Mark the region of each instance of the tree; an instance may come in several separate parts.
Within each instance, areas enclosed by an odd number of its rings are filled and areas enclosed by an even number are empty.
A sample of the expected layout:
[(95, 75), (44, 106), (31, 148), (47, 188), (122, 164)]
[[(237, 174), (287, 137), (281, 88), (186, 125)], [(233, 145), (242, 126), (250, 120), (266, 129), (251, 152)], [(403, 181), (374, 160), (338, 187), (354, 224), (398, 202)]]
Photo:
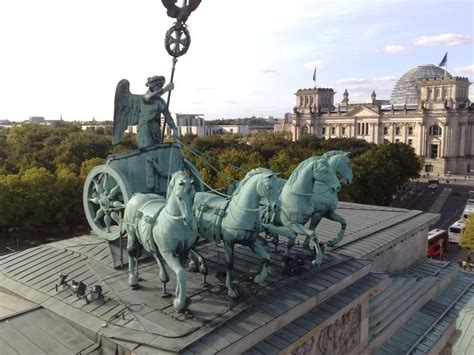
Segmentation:
[(460, 240), (460, 246), (465, 248), (469, 250), (470, 251), (474, 251), (474, 215), (470, 215), (466, 221), (465, 224)]
[(96, 157), (106, 157), (109, 151), (112, 147), (110, 137), (102, 135), (98, 135), (93, 132), (85, 131), (77, 132), (71, 134), (67, 137), (62, 145), (62, 153), (55, 160), (56, 165), (65, 164), (75, 166), (75, 170), (78, 174), (82, 162), (88, 159)]
[(412, 148), (404, 144), (398, 143), (393, 144), (379, 145), (358, 156), (352, 160), (352, 166), (354, 178), (353, 184), (349, 187), (349, 195), (352, 200), (359, 203), (380, 204), (387, 204), (390, 197), (404, 184), (410, 180), (408, 179), (418, 177), (421, 166), (418, 158)]
[(70, 228), (85, 223), (85, 218), (82, 201), (83, 179), (82, 179), (66, 166), (59, 166), (56, 172), (56, 180), (53, 187), (55, 193), (51, 198), (50, 208), (53, 212), (56, 225)]

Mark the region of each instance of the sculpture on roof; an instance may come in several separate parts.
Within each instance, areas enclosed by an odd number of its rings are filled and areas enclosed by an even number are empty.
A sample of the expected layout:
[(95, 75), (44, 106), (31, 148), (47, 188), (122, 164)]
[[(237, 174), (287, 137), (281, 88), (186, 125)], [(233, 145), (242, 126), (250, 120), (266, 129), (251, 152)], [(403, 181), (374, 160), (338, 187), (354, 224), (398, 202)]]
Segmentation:
[(146, 85), (149, 89), (144, 95), (131, 94), (129, 88), (130, 84), (128, 80), (124, 79), (118, 83), (115, 95), (113, 138), (112, 143), (118, 145), (128, 125), (137, 125), (137, 147), (142, 148), (147, 147), (162, 142), (162, 137), (160, 124), (162, 114), (167, 124), (171, 127), (173, 136), (177, 137), (177, 128), (171, 116), (166, 103), (161, 97), (164, 93), (171, 91), (174, 87), (173, 83), (164, 86), (165, 80), (164, 76), (154, 76), (148, 78)]
[(264, 284), (268, 274), (268, 267), (270, 260), (270, 256), (259, 234), (262, 228), (259, 216), (259, 205), (261, 204), (273, 211), (277, 207), (279, 192), (277, 188), (277, 175), (270, 170), (262, 168), (258, 168), (250, 171), (240, 183), (229, 199), (207, 192), (198, 192), (195, 198), (193, 212), (197, 220), (199, 236), (209, 241), (218, 243), (223, 242), (226, 262), (226, 279), (225, 283), (230, 297), (235, 298), (239, 295), (232, 282), (232, 272), (234, 260), (234, 244), (240, 244), (245, 245), (262, 258), (262, 268), (260, 272), (254, 279), (254, 283)]
[[(322, 253), (317, 235), (315, 231), (304, 226), (310, 219), (314, 210), (314, 203), (313, 198), (315, 185), (320, 184), (325, 190), (337, 193), (341, 186), (337, 176), (328, 163), (328, 158), (315, 156), (307, 159), (300, 163), (295, 169), (287, 181), (280, 179), (280, 187), (282, 186), (280, 197), (281, 206), (273, 216), (267, 212), (262, 210), (261, 217), (265, 223), (286, 227), (286, 231), (285, 235), (288, 239), (288, 247), (283, 261), (288, 262), (290, 257), (290, 251), (295, 242), (296, 235), (303, 235), (315, 242), (311, 254), (314, 258), (313, 265), (320, 265), (322, 258)], [(284, 235), (277, 232), (276, 235)]]
[[(266, 212), (262, 212), (262, 220), (267, 223), (271, 223), (288, 228), (276, 230), (268, 227), (269, 232), (273, 235), (277, 244), (277, 235), (288, 237), (288, 247), (283, 261), (288, 264), (290, 256), (290, 251), (294, 244), (297, 235), (301, 234), (306, 237), (303, 246), (307, 255), (314, 257), (313, 264), (318, 266), (322, 260), (322, 250), (315, 230), (323, 217), (339, 223), (341, 228), (336, 237), (327, 243), (332, 246), (341, 242), (344, 236), (347, 225), (345, 220), (336, 210), (338, 195), (341, 185), (351, 184), (353, 178), (349, 153), (341, 151), (329, 151), (321, 157), (311, 157), (299, 164), (287, 181), (280, 178), (280, 183), (282, 187), (280, 197), (281, 209), (273, 216)], [(311, 251), (310, 240), (315, 242)], [(309, 228), (303, 226), (310, 220)]]
[(202, 0), (190, 0), (188, 5), (186, 0), (183, 3), (182, 7), (176, 6), (177, 0), (162, 0), (163, 5), (167, 8), (167, 15), (172, 18), (174, 18), (179, 22), (185, 23), (190, 15), (200, 4)]
[(187, 307), (186, 290), (187, 273), (184, 267), (184, 263), (187, 259), (197, 237), (196, 221), (192, 213), (192, 208), (195, 191), (188, 174), (182, 171), (177, 171), (172, 176), (169, 185), (166, 199), (158, 195), (136, 193), (128, 202), (124, 211), (123, 226), (128, 234), (127, 248), (129, 255), (129, 285), (134, 289), (139, 288), (137, 271), (138, 265), (137, 259), (142, 248), (153, 255), (159, 266), (159, 276), (163, 286), (164, 293), (166, 293), (166, 283), (170, 280), (165, 267), (165, 262), (176, 274), (177, 280), (175, 293), (176, 297), (173, 304), (177, 311), (182, 311)]

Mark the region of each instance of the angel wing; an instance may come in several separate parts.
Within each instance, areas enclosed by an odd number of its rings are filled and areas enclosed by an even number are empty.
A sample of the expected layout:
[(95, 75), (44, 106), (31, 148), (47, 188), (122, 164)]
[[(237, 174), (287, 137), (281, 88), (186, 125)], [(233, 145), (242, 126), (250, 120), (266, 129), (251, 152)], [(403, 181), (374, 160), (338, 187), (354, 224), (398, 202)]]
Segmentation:
[(177, 0), (162, 0), (163, 5), (167, 8), (167, 14), (169, 17), (176, 18), (178, 22), (180, 21), (184, 23), (186, 22), (190, 14), (198, 7), (202, 0), (190, 0), (188, 5), (184, 7), (178, 7), (176, 4)]
[(114, 113), (114, 119), (112, 145), (119, 144), (128, 125), (132, 125), (137, 124), (140, 112), (141, 102), (141, 96), (139, 95), (131, 94), (129, 88), (130, 84), (128, 80), (124, 79), (118, 83), (115, 94)]

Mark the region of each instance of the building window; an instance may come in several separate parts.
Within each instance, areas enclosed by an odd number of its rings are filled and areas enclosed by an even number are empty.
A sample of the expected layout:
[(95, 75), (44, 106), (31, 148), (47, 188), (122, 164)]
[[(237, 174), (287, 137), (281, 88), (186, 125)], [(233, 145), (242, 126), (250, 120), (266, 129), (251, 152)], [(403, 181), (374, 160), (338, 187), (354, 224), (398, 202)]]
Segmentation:
[(413, 144), (413, 140), (412, 139), (408, 139), (408, 142), (407, 142), (409, 146), (412, 146)]
[(395, 127), (395, 135), (400, 135), (400, 127), (396, 126), (398, 127)]
[(321, 130), (321, 134), (324, 135), (326, 134), (326, 127), (322, 127)]
[(331, 127), (331, 135), (335, 135), (336, 133), (336, 128), (335, 127)]
[(428, 173), (433, 172), (433, 165), (426, 165), (425, 168), (425, 172)]
[(344, 135), (345, 135), (345, 127), (341, 127), (341, 134)]
[(436, 144), (431, 144), (431, 148), (430, 157), (432, 159), (436, 159), (438, 156), (438, 145)]
[(388, 126), (384, 126), (383, 129), (383, 133), (384, 135), (388, 135)]
[(440, 136), (442, 133), (442, 128), (437, 125), (431, 125), (429, 129), (429, 135), (432, 136)]
[(401, 141), (399, 139), (395, 139), (395, 143), (399, 143)]
[(408, 128), (408, 135), (411, 135), (409, 136), (413, 135), (413, 128), (414, 127), (410, 126)]
[(437, 88), (435, 90), (435, 99), (439, 99), (440, 97), (440, 90), (441, 89)]
[(432, 100), (433, 98), (433, 89), (428, 89), (428, 100)]

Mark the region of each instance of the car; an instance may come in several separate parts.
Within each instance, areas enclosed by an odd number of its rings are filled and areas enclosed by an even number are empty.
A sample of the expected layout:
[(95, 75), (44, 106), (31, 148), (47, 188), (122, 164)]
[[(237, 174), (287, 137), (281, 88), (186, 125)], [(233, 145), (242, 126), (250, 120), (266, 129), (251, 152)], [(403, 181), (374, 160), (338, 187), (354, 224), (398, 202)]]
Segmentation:
[(435, 189), (439, 186), (435, 183), (433, 183), (429, 185), (428, 188), (431, 189)]

